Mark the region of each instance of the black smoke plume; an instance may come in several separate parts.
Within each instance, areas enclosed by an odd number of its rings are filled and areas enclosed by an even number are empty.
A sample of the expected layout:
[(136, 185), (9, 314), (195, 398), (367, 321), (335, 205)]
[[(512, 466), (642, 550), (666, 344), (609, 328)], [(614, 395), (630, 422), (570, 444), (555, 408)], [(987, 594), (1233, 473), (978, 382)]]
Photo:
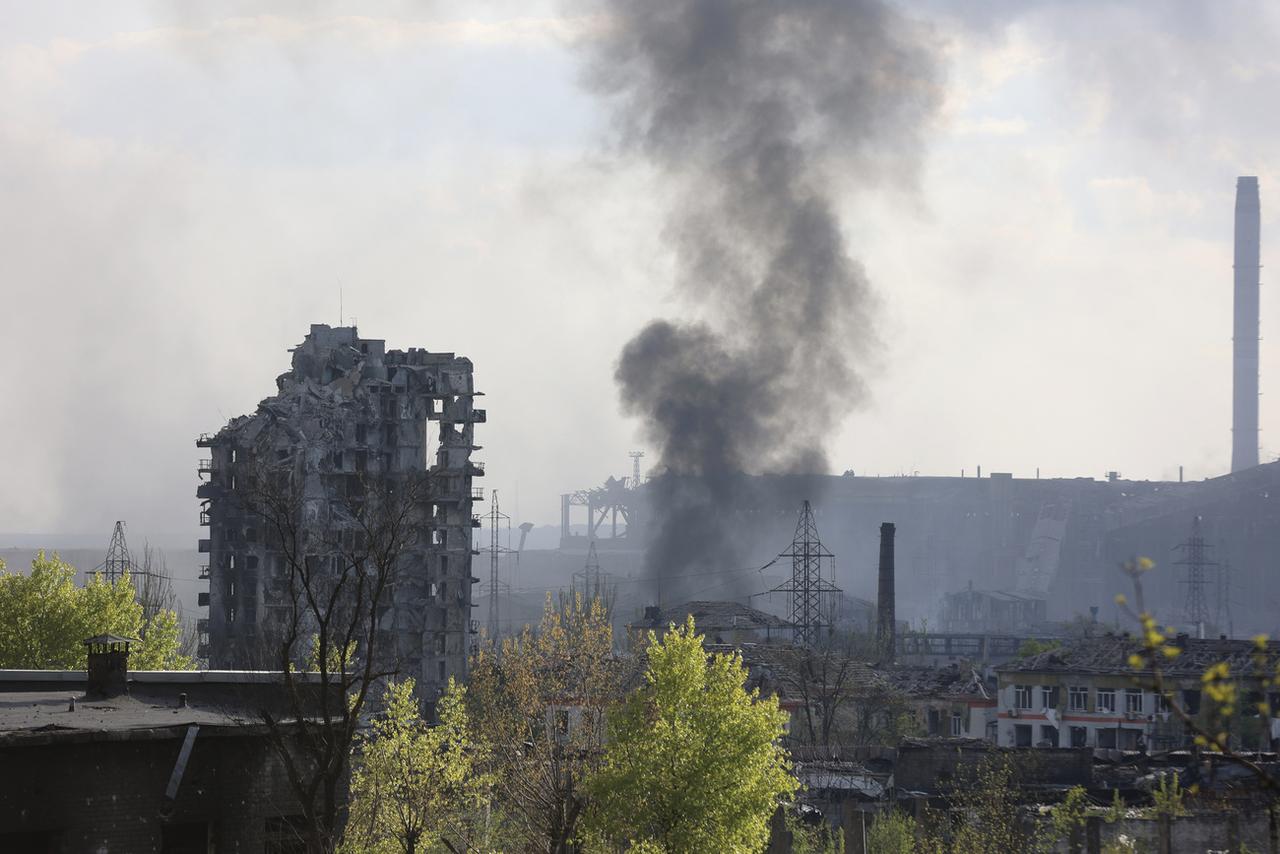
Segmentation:
[[(641, 153), (656, 167), (674, 199), (664, 233), (676, 257), (677, 287), (707, 320), (654, 320), (625, 345), (616, 369), (624, 410), (639, 416), (668, 473), (654, 483), (647, 569), (653, 577), (691, 576), (741, 565), (725, 515), (756, 472), (819, 473), (827, 471), (825, 440), (866, 393), (859, 363), (876, 343), (870, 315), (872, 296), (864, 271), (848, 252), (837, 207), (851, 198), (844, 190), (911, 176), (940, 88), (930, 36), (884, 3), (867, 0), (599, 0), (603, 32), (593, 42), (588, 82), (612, 101), (625, 147)], [(696, 581), (663, 597), (697, 589)]]

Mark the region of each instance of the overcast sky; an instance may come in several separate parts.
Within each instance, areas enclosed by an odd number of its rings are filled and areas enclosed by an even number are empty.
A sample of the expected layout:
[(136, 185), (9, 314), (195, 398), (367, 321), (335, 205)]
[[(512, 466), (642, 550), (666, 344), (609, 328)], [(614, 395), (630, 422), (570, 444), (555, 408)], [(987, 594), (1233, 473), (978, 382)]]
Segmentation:
[[(688, 313), (670, 286), (671, 258), (661, 239), (665, 186), (642, 162), (613, 145), (607, 108), (581, 86), (581, 54), (572, 45), (604, 25), (586, 6), (536, 2), (388, 3), (258, 3), (2, 3), (0, 7), (0, 343), (0, 532), (103, 532), (119, 517), (151, 540), (197, 537), (195, 437), (255, 408), (312, 322), (338, 323), (340, 290), (346, 319), (393, 347), (453, 351), (472, 357), (490, 421), (477, 430), (493, 487), (517, 521), (557, 522), (559, 494), (627, 472), (638, 426), (620, 415), (612, 374), (621, 345), (650, 318)], [(960, 19), (941, 1), (902, 7), (932, 29), (947, 88), (914, 186), (860, 191), (844, 212), (850, 250), (864, 263), (879, 300), (869, 399), (829, 441), (834, 468), (872, 474), (1010, 471), (1022, 476), (1098, 476), (1113, 468), (1134, 479), (1218, 476), (1228, 468), (1230, 438), (1231, 234), (1235, 176), (1260, 176), (1264, 268), (1280, 240), (1280, 4), (1043, 2), (972, 4)], [(1267, 337), (1280, 322), (1280, 306), (1263, 287), (1262, 458), (1280, 455), (1280, 346)]]

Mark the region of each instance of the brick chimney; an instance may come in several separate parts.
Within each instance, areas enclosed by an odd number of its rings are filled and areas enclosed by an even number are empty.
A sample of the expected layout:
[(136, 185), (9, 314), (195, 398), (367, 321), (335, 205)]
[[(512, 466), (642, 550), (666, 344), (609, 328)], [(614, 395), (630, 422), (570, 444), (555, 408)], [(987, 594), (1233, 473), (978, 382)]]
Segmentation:
[(131, 644), (135, 639), (111, 635), (100, 635), (84, 640), (87, 650), (87, 685), (86, 694), (91, 697), (107, 698), (128, 694), (128, 670), (127, 661)]
[(892, 664), (896, 656), (895, 584), (894, 548), (895, 544), (895, 523), (885, 522), (880, 527), (880, 542), (877, 611), (877, 644), (878, 662), (882, 664)]

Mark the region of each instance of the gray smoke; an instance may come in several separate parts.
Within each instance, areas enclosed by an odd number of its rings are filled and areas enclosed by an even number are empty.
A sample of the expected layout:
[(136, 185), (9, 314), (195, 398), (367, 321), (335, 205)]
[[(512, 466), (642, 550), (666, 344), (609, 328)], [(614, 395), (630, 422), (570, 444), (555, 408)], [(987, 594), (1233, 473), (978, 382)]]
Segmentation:
[(940, 83), (929, 36), (885, 4), (871, 0), (600, 0), (606, 11), (603, 36), (594, 42), (589, 83), (613, 101), (624, 144), (653, 163), (674, 193), (665, 235), (675, 251), (677, 287), (712, 320), (654, 320), (625, 345), (615, 372), (625, 412), (642, 417), (645, 432), (670, 474), (655, 485), (648, 569), (654, 576), (690, 575), (740, 565), (725, 518), (748, 481), (743, 472), (819, 473), (827, 470), (825, 440), (866, 393), (858, 362), (874, 344), (870, 288), (861, 265), (849, 256), (837, 208), (846, 188), (912, 175), (925, 129), (939, 99)]

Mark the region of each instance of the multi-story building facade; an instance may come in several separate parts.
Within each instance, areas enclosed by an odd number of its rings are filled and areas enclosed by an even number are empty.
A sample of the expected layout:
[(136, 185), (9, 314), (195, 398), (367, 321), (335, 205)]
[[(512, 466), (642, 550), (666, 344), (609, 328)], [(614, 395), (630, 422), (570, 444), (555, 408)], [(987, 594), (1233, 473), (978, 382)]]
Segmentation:
[(483, 474), (483, 465), (470, 460), (474, 445), (474, 425), (485, 421), (485, 410), (475, 408), (471, 360), (443, 352), (386, 350), (384, 340), (361, 338), (355, 327), (312, 326), (303, 343), (293, 349), (291, 370), (277, 378), (277, 394), (262, 401), (254, 414), (235, 418), (219, 431), (196, 441), (210, 453), (200, 464), (201, 523), (210, 528), (198, 549), (209, 557), (202, 574), (210, 583), (200, 602), (210, 609), (201, 624), (201, 653), (215, 669), (273, 666), (273, 628), (287, 617), (289, 561), (249, 488), (268, 472), (285, 472), (297, 490), (295, 525), (314, 543), (352, 542), (351, 507), (359, 507), (371, 484), (425, 483), (426, 489), (413, 492), (412, 531), (399, 555), (394, 585), (379, 625), (386, 649), (402, 672), (414, 677), (427, 700), (453, 676), (464, 677), (472, 621), (472, 528), (479, 524), (471, 505), (481, 497), (471, 480)]
[[(1138, 641), (1126, 636), (1109, 635), (1070, 642), (1062, 647), (998, 667), (998, 745), (1005, 746), (1078, 747), (1152, 751), (1190, 746), (1193, 734), (1171, 707), (1164, 694), (1156, 691), (1152, 673), (1133, 669), (1129, 658), (1140, 650)], [(1280, 644), (1269, 644), (1259, 666), (1259, 649), (1253, 641), (1178, 637), (1174, 643), (1182, 653), (1163, 664), (1162, 676), (1167, 697), (1196, 720), (1205, 723), (1214, 709), (1202, 696), (1202, 676), (1206, 668), (1217, 662), (1227, 662), (1241, 699), (1226, 726), (1234, 747), (1271, 750), (1273, 728), (1280, 720), (1259, 715), (1258, 703), (1267, 700), (1272, 710), (1279, 708), (1280, 697), (1269, 695), (1262, 681), (1265, 672), (1274, 673)]]

